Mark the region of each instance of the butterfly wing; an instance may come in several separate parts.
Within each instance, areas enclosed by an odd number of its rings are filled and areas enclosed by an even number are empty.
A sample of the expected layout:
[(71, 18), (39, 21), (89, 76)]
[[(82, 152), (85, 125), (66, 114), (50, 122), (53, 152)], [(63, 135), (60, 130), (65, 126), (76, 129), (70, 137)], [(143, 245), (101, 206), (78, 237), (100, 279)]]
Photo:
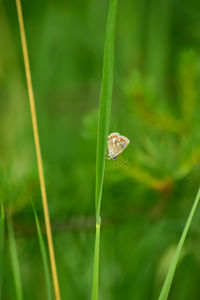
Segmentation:
[(128, 146), (130, 142), (128, 138), (124, 136), (119, 136), (121, 144), (125, 144), (125, 148), (124, 149)]
[(119, 143), (116, 148), (116, 152), (112, 155), (115, 157), (116, 157), (124, 151), (127, 146), (128, 146), (130, 142), (129, 139), (123, 136), (119, 136), (120, 141), (119, 142)]
[(119, 139), (120, 135), (119, 133), (115, 132), (114, 132), (109, 135), (107, 141), (108, 139), (108, 141), (113, 139), (114, 138)]
[(115, 132), (111, 133), (108, 137), (107, 142), (108, 140), (108, 149), (109, 155), (112, 159), (114, 157), (114, 153), (117, 151), (118, 145), (120, 141), (119, 137), (120, 135), (119, 133)]
[(129, 139), (124, 136), (121, 136), (119, 133), (115, 132), (113, 133), (111, 133), (108, 137), (108, 147), (109, 155), (111, 158), (115, 158), (116, 157), (121, 153), (123, 152), (126, 147), (127, 147), (130, 142)]

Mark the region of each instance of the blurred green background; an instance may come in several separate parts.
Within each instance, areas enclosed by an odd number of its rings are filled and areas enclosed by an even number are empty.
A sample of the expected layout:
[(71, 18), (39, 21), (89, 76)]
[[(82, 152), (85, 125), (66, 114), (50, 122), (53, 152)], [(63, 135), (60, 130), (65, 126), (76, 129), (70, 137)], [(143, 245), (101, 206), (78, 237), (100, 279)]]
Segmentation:
[[(119, 0), (116, 29), (114, 89), (110, 132), (116, 131), (130, 138), (130, 145), (121, 156), (128, 166), (107, 160), (102, 203), (102, 228), (100, 262), (100, 299), (107, 300), (144, 300), (157, 299), (171, 259), (193, 202), (200, 180), (199, 166), (200, 158), (200, 2), (196, 0), (187, 1), (173, 0)], [(22, 2), (36, 104), (38, 122), (57, 265), (62, 299), (90, 299), (95, 231), (95, 202), (94, 198), (97, 127), (105, 29), (108, 6), (108, 0), (27, 1)], [(43, 214), (29, 106), (15, 1), (1, 0), (0, 5), (0, 197), (4, 203), (6, 214), (12, 213), (24, 298), (38, 300), (46, 299), (45, 281), (31, 201), (35, 203), (41, 225), (44, 230)], [(199, 300), (200, 256), (200, 212), (198, 208), (175, 275), (169, 299), (174, 300)], [(2, 300), (16, 299), (8, 239), (6, 233)]]

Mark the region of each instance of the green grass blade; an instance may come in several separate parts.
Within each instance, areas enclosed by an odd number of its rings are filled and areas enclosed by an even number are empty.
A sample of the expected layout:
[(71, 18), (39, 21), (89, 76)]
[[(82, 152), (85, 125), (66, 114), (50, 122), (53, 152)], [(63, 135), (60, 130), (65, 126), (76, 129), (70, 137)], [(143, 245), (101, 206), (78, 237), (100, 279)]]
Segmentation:
[(45, 276), (46, 283), (47, 295), (47, 299), (50, 300), (52, 299), (51, 292), (51, 280), (48, 263), (48, 257), (47, 252), (45, 246), (44, 240), (43, 239), (39, 222), (37, 214), (33, 202), (32, 204), (36, 225), (38, 238), (40, 247), (40, 249), (42, 257), (43, 265)]
[(0, 220), (0, 300), (2, 297), (2, 292), (3, 278), (4, 262), (4, 247), (5, 229), (5, 215), (3, 203), (1, 202)]
[(94, 300), (98, 299), (98, 290), (99, 272), (99, 259), (100, 241), (100, 226), (97, 226), (96, 232), (95, 243), (94, 263), (93, 272), (93, 279), (92, 296), (92, 300)]
[(11, 259), (12, 268), (14, 277), (14, 280), (16, 292), (16, 299), (18, 300), (22, 300), (23, 298), (22, 287), (20, 271), (19, 262), (17, 254), (16, 242), (15, 241), (14, 233), (12, 219), (10, 216), (7, 221), (8, 232), (9, 244)]
[(168, 297), (169, 292), (172, 282), (173, 278), (176, 268), (180, 254), (190, 226), (196, 209), (199, 202), (200, 196), (200, 187), (194, 202), (188, 218), (183, 231), (175, 253), (169, 268), (167, 275), (160, 294), (159, 299), (160, 300), (166, 300)]
[(106, 32), (104, 51), (104, 55), (103, 70), (102, 79), (100, 100), (99, 121), (98, 128), (97, 147), (96, 170), (96, 193), (95, 197), (96, 201), (96, 213), (97, 219), (99, 219), (100, 213), (101, 199), (103, 183), (104, 176), (105, 162), (105, 157), (110, 118), (111, 107), (112, 99), (113, 77), (114, 52), (114, 48), (115, 28), (116, 18), (117, 0), (110, 0), (109, 12), (108, 13)]
[(94, 258), (93, 274), (92, 295), (92, 300), (98, 300), (99, 263), (100, 234), (100, 212), (102, 192), (104, 176), (105, 164), (105, 155), (106, 151), (107, 139), (109, 127), (110, 117), (112, 98), (113, 80), (114, 58), (114, 51), (115, 29), (116, 18), (117, 4), (117, 0), (110, 0), (107, 22), (106, 31), (104, 51), (104, 57), (102, 79), (100, 100), (99, 119), (98, 129), (97, 146), (96, 169), (96, 189), (95, 193), (96, 215), (96, 232)]

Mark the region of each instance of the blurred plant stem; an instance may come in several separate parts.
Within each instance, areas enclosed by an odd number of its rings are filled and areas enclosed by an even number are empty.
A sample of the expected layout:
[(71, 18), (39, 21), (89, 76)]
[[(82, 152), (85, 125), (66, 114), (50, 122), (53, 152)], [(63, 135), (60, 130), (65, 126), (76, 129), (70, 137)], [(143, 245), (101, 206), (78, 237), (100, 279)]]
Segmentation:
[(0, 205), (0, 300), (2, 297), (2, 287), (3, 283), (4, 265), (4, 249), (5, 227), (5, 215), (3, 202), (1, 202)]
[(171, 177), (160, 179), (153, 176), (149, 173), (136, 166), (130, 166), (127, 168), (121, 167), (124, 173), (130, 176), (136, 180), (144, 184), (153, 189), (160, 191), (164, 191), (168, 189), (172, 186), (173, 182), (173, 178)]
[(100, 234), (101, 219), (100, 214), (101, 202), (103, 185), (105, 165), (105, 157), (110, 119), (111, 106), (112, 100), (113, 79), (114, 59), (114, 52), (115, 30), (116, 18), (117, 4), (117, 0), (110, 0), (107, 21), (104, 50), (104, 57), (101, 88), (100, 102), (99, 115), (98, 132), (97, 143), (96, 166), (96, 189), (95, 193), (96, 215), (96, 236), (95, 240), (94, 261), (93, 273), (92, 296), (92, 300), (98, 300), (99, 284), (99, 268)]
[(45, 276), (46, 283), (47, 297), (48, 300), (52, 300), (51, 291), (51, 278), (49, 270), (48, 261), (48, 253), (46, 250), (45, 243), (42, 234), (40, 225), (35, 207), (32, 201), (32, 205), (35, 219), (37, 231), (37, 234), (39, 242), (42, 259)]
[(20, 270), (18, 257), (17, 252), (16, 244), (15, 239), (13, 227), (12, 216), (8, 216), (7, 221), (8, 234), (10, 251), (11, 258), (11, 262), (13, 273), (15, 286), (16, 292), (16, 298), (17, 300), (21, 300), (23, 299), (22, 286)]
[(190, 212), (184, 228), (180, 239), (178, 244), (174, 255), (170, 265), (160, 294), (159, 299), (160, 300), (167, 300), (172, 282), (176, 268), (177, 268), (178, 261), (187, 235), (189, 229), (191, 225), (192, 220), (197, 207), (199, 203), (200, 195), (200, 186), (197, 193), (197, 194)]
[(46, 230), (48, 242), (49, 250), (51, 265), (53, 280), (56, 299), (60, 300), (60, 292), (57, 272), (55, 258), (53, 243), (49, 214), (48, 207), (44, 175), (42, 159), (40, 145), (38, 128), (37, 121), (34, 96), (32, 84), (31, 73), (30, 69), (28, 52), (26, 38), (22, 11), (21, 4), (20, 0), (16, 0), (17, 11), (19, 24), (20, 34), (22, 46), (26, 77), (27, 81), (28, 93), (29, 97), (31, 114), (33, 130), (35, 146), (37, 160), (38, 166), (39, 177), (41, 190), (42, 199)]

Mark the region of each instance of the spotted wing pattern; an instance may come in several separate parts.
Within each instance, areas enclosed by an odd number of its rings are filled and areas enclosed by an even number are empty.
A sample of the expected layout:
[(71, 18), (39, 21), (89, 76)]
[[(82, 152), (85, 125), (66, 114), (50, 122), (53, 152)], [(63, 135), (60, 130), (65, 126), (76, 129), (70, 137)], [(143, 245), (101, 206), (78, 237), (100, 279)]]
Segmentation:
[(129, 139), (124, 136), (121, 136), (119, 133), (115, 132), (113, 133), (111, 133), (108, 137), (108, 155), (110, 159), (115, 159), (119, 154), (123, 152), (125, 148), (129, 145), (130, 142)]

